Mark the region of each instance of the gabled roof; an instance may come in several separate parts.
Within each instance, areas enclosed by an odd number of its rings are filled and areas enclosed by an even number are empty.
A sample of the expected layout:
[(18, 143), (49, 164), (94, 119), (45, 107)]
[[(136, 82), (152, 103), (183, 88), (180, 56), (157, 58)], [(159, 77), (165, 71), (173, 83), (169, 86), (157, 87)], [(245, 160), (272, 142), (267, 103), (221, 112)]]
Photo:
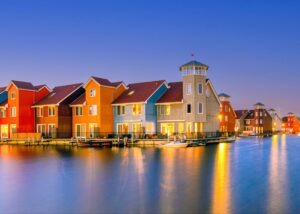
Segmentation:
[(42, 89), (42, 88), (46, 88), (50, 91), (52, 90), (50, 89), (49, 89), (47, 85), (43, 84), (44, 85), (40, 85), (34, 86), (34, 89), (38, 91)]
[(240, 119), (242, 116), (248, 112), (248, 110), (236, 110), (234, 111), (236, 115), (236, 119)]
[(127, 87), (127, 91), (126, 89), (113, 103), (114, 104), (136, 103), (143, 102), (147, 102), (147, 100), (164, 84), (168, 85), (167, 84), (164, 80), (159, 80), (157, 81), (145, 82), (129, 84)]
[(8, 100), (6, 98), (6, 100), (0, 103), (0, 107), (6, 107), (4, 106), (8, 104)]
[(0, 87), (0, 94), (6, 90), (6, 87)]
[(167, 103), (182, 102), (183, 98), (183, 83), (181, 82), (172, 82), (168, 84), (169, 88), (168, 89), (157, 102), (158, 103)]
[(83, 85), (82, 83), (79, 83), (75, 84), (67, 85), (55, 87), (49, 94), (34, 104), (34, 106), (53, 105), (57, 105), (67, 98)]
[(254, 110), (251, 110), (247, 112), (247, 117), (246, 115), (245, 119), (254, 119), (255, 117)]
[(6, 91), (12, 83), (14, 85), (19, 89), (24, 90), (38, 91), (43, 88), (46, 87), (50, 92), (50, 89), (44, 84), (42, 85), (34, 86), (32, 83), (28, 82), (21, 81), (11, 80), (10, 84), (6, 87)]
[(124, 84), (125, 87), (124, 81), (123, 83), (122, 81), (116, 82), (111, 82), (107, 79), (102, 78), (93, 76), (91, 76), (89, 80), (85, 85), (86, 87), (87, 83), (88, 83), (92, 80), (93, 80), (100, 85), (104, 86), (113, 87), (117, 87), (122, 84)]
[(86, 97), (84, 92), (82, 95), (81, 95), (70, 104), (70, 106), (82, 105), (85, 104), (86, 100)]

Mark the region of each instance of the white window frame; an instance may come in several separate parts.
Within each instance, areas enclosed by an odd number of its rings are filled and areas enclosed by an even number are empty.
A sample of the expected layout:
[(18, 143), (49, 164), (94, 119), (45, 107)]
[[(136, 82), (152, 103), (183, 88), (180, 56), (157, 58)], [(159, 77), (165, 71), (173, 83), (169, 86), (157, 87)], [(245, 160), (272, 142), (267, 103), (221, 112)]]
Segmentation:
[(186, 86), (186, 95), (191, 95), (192, 93), (192, 84), (191, 83), (187, 83)]
[(13, 107), (11, 107), (10, 110), (10, 117), (14, 117), (12, 118), (16, 117), (17, 113), (17, 110), (15, 106)]
[(91, 90), (90, 88), (90, 97), (95, 97), (96, 95), (96, 89), (92, 88)]
[[(56, 110), (55, 106), (49, 106), (48, 109), (48, 115), (49, 117), (53, 117), (56, 116)], [(53, 111), (50, 110), (53, 109)]]
[[(83, 116), (83, 106), (75, 106), (75, 116)], [(81, 111), (76, 111), (79, 109), (81, 109)], [(78, 114), (79, 113), (81, 114)]]
[[(97, 116), (98, 109), (97, 105), (90, 105), (88, 108), (88, 112), (89, 116)], [(90, 111), (91, 110), (93, 111)]]
[[(203, 84), (202, 83), (198, 83), (198, 89), (197, 87), (198, 93), (199, 94), (201, 94), (202, 96), (203, 92)], [(201, 85), (201, 92), (199, 91), (200, 87)]]
[(39, 117), (43, 117), (43, 107), (38, 107), (36, 108), (37, 114), (36, 112), (37, 115), (35, 116)]
[[(136, 103), (138, 104), (132, 104), (132, 115), (142, 115), (143, 111), (143, 105), (140, 103)], [(140, 112), (136, 109), (139, 109), (138, 107), (140, 107), (140, 111)], [(135, 113), (134, 108), (134, 106), (136, 111)]]
[[(203, 114), (203, 104), (204, 103), (200, 102), (198, 104), (198, 114)], [(200, 103), (201, 105), (201, 113), (200, 110)]]
[(121, 105), (116, 107), (118, 109), (116, 109), (118, 117), (119, 116), (121, 116), (126, 114), (126, 106), (125, 105)]

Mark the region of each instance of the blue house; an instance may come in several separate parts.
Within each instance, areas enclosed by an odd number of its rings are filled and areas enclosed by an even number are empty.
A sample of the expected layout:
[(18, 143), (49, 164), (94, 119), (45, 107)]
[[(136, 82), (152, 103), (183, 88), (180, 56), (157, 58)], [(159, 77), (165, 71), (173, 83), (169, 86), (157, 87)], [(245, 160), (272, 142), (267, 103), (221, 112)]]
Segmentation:
[(7, 101), (8, 97), (8, 94), (6, 90), (6, 87), (0, 87), (0, 104), (1, 104), (6, 101)]
[(122, 93), (113, 103), (114, 113), (114, 129), (116, 133), (121, 134), (133, 134), (136, 136), (142, 134), (151, 134), (156, 133), (157, 115), (156, 107), (155, 105), (157, 100), (167, 91), (168, 87), (167, 83), (163, 80), (158, 80), (160, 81), (156, 81), (137, 83), (127, 85), (127, 90)]
[[(6, 111), (8, 96), (8, 94), (6, 90), (6, 87), (0, 87), (0, 119), (3, 118), (7, 117), (6, 116)], [(0, 132), (1, 134), (1, 129)], [(0, 125), (1, 127), (1, 123)]]

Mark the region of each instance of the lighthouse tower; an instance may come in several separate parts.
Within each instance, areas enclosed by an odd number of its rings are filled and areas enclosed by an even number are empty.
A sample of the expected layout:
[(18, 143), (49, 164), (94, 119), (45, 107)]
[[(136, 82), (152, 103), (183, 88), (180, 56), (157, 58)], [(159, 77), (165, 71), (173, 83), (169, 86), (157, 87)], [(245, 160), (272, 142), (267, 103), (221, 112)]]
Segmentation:
[(206, 75), (208, 68), (208, 66), (202, 63), (195, 60), (193, 60), (179, 67), (182, 74), (183, 80), (183, 99), (184, 107), (183, 107), (185, 124), (187, 133), (198, 133), (203, 132), (203, 125), (207, 120), (206, 116), (207, 108), (206, 110), (207, 103), (206, 105), (207, 100), (206, 97), (210, 95), (206, 88)]

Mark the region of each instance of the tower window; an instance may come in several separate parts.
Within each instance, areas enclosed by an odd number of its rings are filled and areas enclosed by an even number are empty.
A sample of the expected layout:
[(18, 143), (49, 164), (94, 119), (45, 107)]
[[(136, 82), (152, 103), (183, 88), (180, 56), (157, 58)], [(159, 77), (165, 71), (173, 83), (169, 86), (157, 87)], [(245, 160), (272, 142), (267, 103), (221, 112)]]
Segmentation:
[(192, 87), (191, 83), (188, 83), (186, 86), (186, 94), (189, 95), (192, 93)]
[(201, 114), (203, 113), (203, 105), (204, 104), (200, 103), (198, 105), (198, 113)]
[(198, 85), (198, 92), (199, 94), (203, 94), (203, 86), (200, 82)]
[(187, 112), (188, 114), (191, 113), (192, 109), (191, 108), (191, 104), (187, 104)]

